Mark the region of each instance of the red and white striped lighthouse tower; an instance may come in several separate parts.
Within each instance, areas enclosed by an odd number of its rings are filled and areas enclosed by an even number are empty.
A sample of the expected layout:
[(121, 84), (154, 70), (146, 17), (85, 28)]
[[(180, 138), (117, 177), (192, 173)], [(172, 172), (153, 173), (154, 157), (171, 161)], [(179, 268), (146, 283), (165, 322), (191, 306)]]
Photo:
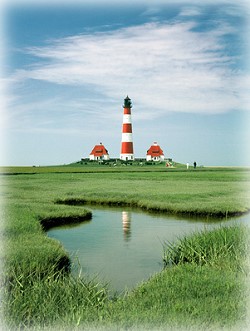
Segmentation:
[(126, 161), (130, 160), (134, 160), (133, 144), (132, 131), (131, 109), (132, 108), (131, 99), (127, 96), (124, 100), (124, 106), (123, 104), (124, 111), (123, 116), (122, 137), (121, 150), (120, 159)]

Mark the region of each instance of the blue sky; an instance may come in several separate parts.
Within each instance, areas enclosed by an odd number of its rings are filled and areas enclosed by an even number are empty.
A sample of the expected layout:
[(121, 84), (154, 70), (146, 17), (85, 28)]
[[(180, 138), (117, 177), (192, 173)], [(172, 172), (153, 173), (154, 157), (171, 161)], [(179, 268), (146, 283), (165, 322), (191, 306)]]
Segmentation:
[(249, 50), (247, 34), (249, 27), (249, 9), (245, 1), (224, 1), (201, 2), (195, 1), (151, 2), (147, 1), (119, 2), (87, 1), (82, 4), (75, 2), (69, 4), (58, 1), (48, 3), (38, 1), (35, 6), (30, 2), (10, 2), (4, 6), (4, 76), (2, 80), (5, 90), (3, 121), (4, 127), (5, 154), (1, 164), (16, 165), (34, 165), (67, 164), (88, 156), (94, 145), (102, 142), (108, 150), (111, 157), (119, 157), (120, 152), (123, 100), (128, 94), (133, 103), (132, 114), (135, 157), (145, 157), (147, 150), (155, 140), (159, 143), (166, 156), (183, 163), (196, 161), (198, 165), (250, 165), (248, 154), (249, 68), (248, 60)]

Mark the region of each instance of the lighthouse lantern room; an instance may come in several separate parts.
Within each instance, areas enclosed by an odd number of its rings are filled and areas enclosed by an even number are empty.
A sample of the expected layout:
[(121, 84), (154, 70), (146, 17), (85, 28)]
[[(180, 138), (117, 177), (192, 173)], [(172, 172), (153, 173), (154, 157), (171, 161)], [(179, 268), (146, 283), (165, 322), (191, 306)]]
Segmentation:
[(124, 161), (134, 160), (133, 142), (132, 131), (132, 124), (131, 111), (132, 105), (131, 100), (128, 96), (124, 99), (124, 103), (123, 107), (124, 109), (123, 116), (122, 135), (121, 150), (120, 159)]

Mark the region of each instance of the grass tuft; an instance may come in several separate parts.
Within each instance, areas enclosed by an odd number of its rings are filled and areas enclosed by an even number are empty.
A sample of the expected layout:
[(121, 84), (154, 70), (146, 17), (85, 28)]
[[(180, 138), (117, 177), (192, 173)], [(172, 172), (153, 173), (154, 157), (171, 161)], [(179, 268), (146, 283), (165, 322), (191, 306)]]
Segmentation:
[[(165, 243), (163, 260), (166, 266), (178, 265), (186, 263), (200, 265), (200, 266), (208, 264), (215, 267), (222, 269), (226, 267), (228, 269), (239, 270), (242, 266), (242, 259), (246, 258), (246, 254), (247, 250), (246, 246), (247, 240), (247, 232), (244, 226), (235, 225), (229, 227), (225, 226), (211, 231), (205, 231), (196, 233), (191, 236), (187, 236), (178, 240), (173, 243)], [(242, 231), (244, 227), (245, 231)]]

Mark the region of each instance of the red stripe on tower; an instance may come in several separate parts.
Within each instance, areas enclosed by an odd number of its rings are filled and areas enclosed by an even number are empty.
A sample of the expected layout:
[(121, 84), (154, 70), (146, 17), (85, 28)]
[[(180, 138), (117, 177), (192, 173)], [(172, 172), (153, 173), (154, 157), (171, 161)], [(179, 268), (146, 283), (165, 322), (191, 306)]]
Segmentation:
[(124, 109), (123, 116), (122, 137), (121, 150), (120, 159), (126, 161), (130, 160), (134, 160), (133, 144), (132, 131), (132, 126), (131, 111), (132, 105), (131, 100), (128, 96), (124, 99), (124, 103), (123, 107)]

